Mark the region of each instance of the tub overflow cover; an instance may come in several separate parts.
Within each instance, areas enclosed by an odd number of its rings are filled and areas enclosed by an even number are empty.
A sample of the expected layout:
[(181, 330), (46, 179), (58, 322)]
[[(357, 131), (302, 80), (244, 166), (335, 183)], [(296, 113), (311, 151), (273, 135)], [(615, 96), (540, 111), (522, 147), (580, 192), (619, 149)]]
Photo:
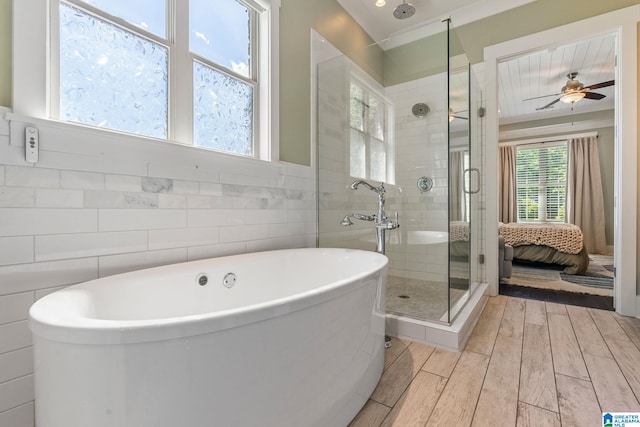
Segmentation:
[(224, 278), (223, 281), (223, 285), (228, 288), (232, 288), (235, 285), (236, 281), (236, 275), (233, 273), (227, 273)]

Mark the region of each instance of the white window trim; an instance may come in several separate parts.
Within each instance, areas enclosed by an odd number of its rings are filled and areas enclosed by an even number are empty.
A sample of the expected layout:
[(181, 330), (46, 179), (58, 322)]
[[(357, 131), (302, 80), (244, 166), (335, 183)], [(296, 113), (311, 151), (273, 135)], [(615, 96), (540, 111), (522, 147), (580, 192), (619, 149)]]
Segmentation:
[[(349, 85), (354, 85), (363, 90), (362, 109), (362, 130), (355, 128), (350, 125), (350, 133), (357, 132), (363, 139), (365, 147), (365, 165), (364, 176), (353, 176), (351, 177), (374, 180), (371, 177), (371, 147), (373, 141), (378, 141), (383, 143), (385, 148), (385, 159), (389, 148), (387, 141), (387, 132), (386, 128), (387, 122), (387, 112), (388, 108), (384, 98), (379, 94), (371, 89), (357, 78), (353, 74)], [(381, 140), (373, 136), (369, 127), (368, 112), (369, 105), (371, 102), (371, 98), (377, 98), (384, 104), (384, 116), (383, 120), (385, 127), (383, 131), (383, 139)], [(384, 182), (389, 182), (387, 170), (387, 161), (385, 161)], [(350, 102), (354, 100), (350, 99)]]
[[(49, 102), (51, 81), (51, 72), (49, 64), (50, 48), (48, 37), (51, 28), (49, 21), (51, 2), (56, 0), (22, 0), (13, 2), (13, 113), (18, 117), (52, 121)], [(268, 55), (268, 61), (259, 61), (261, 81), (256, 112), (260, 124), (256, 134), (257, 140), (262, 142), (256, 148), (255, 158), (266, 161), (279, 161), (279, 18), (280, 0), (251, 0), (250, 4), (254, 3), (267, 10), (259, 15), (258, 26), (262, 29), (259, 39), (259, 56)], [(181, 89), (176, 91), (174, 82), (171, 82), (169, 96), (176, 99), (169, 104), (170, 128), (168, 140), (159, 139), (158, 141), (174, 143), (185, 145), (204, 152), (212, 150), (192, 145), (191, 119), (175, 121), (176, 109), (170, 105), (184, 105), (190, 102), (191, 94)], [(119, 133), (111, 130), (89, 128), (85, 126), (74, 124), (66, 125), (82, 127), (84, 132), (94, 135), (98, 139), (108, 133)], [(143, 142), (150, 138), (134, 135), (125, 135), (128, 140)], [(174, 2), (180, 0), (169, 0), (169, 13), (175, 12)], [(188, 17), (177, 16), (178, 22), (188, 21)], [(171, 58), (182, 63), (179, 67), (184, 67), (185, 60)], [(189, 60), (188, 64), (190, 75), (192, 66)], [(192, 111), (191, 104), (186, 110)]]
[[(348, 60), (350, 67), (350, 75), (348, 81), (354, 81), (365, 90), (373, 94), (385, 104), (385, 126), (384, 143), (386, 147), (386, 179), (385, 184), (395, 185), (396, 181), (395, 158), (396, 147), (395, 146), (395, 108), (392, 100), (384, 95), (384, 88), (371, 77), (367, 73), (354, 63)], [(350, 104), (348, 104), (347, 109), (350, 113)], [(349, 125), (349, 132), (353, 129)], [(366, 169), (368, 172), (369, 168), (367, 165)], [(349, 124), (350, 117), (347, 118)], [(349, 165), (349, 157), (347, 161)]]
[[(549, 134), (557, 133), (560, 135), (548, 136), (539, 136), (529, 139), (517, 139), (510, 141), (500, 141), (498, 146), (510, 146), (534, 148), (538, 147), (548, 147), (556, 145), (565, 145), (571, 139), (598, 136), (598, 132), (596, 131), (581, 133), (567, 133), (559, 134), (563, 131), (570, 130), (574, 125), (568, 127), (564, 125), (553, 125), (548, 127), (526, 129), (511, 131), (500, 134), (504, 139), (508, 139), (510, 135), (517, 136), (528, 136), (532, 133), (541, 132)], [(613, 126), (613, 122), (605, 121), (598, 121), (584, 126), (592, 128)], [(568, 222), (566, 216), (564, 222)]]

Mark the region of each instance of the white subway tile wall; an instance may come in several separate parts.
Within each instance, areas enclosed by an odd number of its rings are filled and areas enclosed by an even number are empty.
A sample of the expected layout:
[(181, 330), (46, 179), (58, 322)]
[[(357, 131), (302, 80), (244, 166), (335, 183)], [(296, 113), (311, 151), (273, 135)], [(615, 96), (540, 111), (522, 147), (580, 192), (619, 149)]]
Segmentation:
[(12, 427), (17, 426), (21, 427), (26, 426), (32, 426), (35, 424), (34, 413), (34, 405), (33, 400), (27, 403), (8, 410), (4, 412), (0, 412), (0, 426)]
[[(448, 165), (446, 85), (446, 76), (442, 74), (384, 88), (384, 94), (393, 106), (395, 121), (393, 126), (395, 143), (395, 185), (386, 185), (386, 212), (390, 216), (399, 211), (401, 229), (389, 231), (386, 253), (390, 260), (389, 275), (440, 282), (446, 282), (448, 274), (447, 263), (448, 245), (444, 243), (426, 246), (407, 244), (409, 233), (422, 230), (443, 231), (448, 229)], [(346, 214), (355, 212), (371, 215), (377, 213), (377, 196), (365, 189), (351, 190), (348, 185), (353, 181), (349, 171), (349, 124), (347, 120), (349, 111), (348, 84), (352, 65), (342, 57), (320, 64), (318, 81), (319, 189), (319, 245), (375, 250), (375, 230), (371, 223), (355, 220), (353, 226), (345, 227), (339, 224)], [(416, 117), (411, 114), (412, 105), (419, 102), (427, 102), (432, 112), (428, 117)], [(428, 176), (434, 179), (433, 189), (428, 193), (419, 193), (416, 183), (420, 176)]]
[[(448, 231), (448, 144), (447, 137), (448, 127), (446, 74), (439, 74), (386, 88), (386, 94), (394, 103), (396, 122), (396, 184), (404, 190), (388, 200), (393, 210), (400, 210), (403, 226), (401, 233), (407, 244), (390, 245), (388, 255), (392, 261), (397, 261), (389, 273), (397, 276), (443, 283), (448, 282), (448, 246), (446, 242), (427, 245), (410, 244), (409, 238), (415, 231)], [(417, 103), (427, 103), (431, 110), (427, 117), (417, 117), (412, 114), (412, 106)], [(422, 175), (433, 179), (433, 187), (429, 192), (421, 193), (417, 187), (417, 181)]]
[[(109, 275), (166, 264), (255, 251), (316, 246), (316, 201), (315, 174), (311, 168), (285, 163), (268, 163), (178, 147), (171, 144), (143, 144), (147, 151), (136, 142), (127, 146), (127, 142), (80, 138), (70, 128), (44, 123), (39, 125), (41, 140), (41, 161), (36, 166), (24, 162), (20, 136), (24, 123), (0, 119), (0, 129), (11, 129), (10, 134), (0, 133), (0, 240), (0, 426), (32, 427), (34, 423), (31, 334), (28, 328), (28, 309), (35, 300), (62, 287)], [(102, 143), (108, 144), (104, 158), (96, 160)], [(130, 171), (148, 171), (136, 176)]]
[[(390, 260), (389, 275), (440, 283), (448, 283), (448, 243), (420, 244), (407, 244), (415, 231), (448, 231), (448, 112), (446, 75), (440, 74), (384, 88), (384, 96), (394, 107), (393, 129), (395, 140), (395, 185), (387, 185), (386, 211), (390, 214), (399, 211), (401, 228), (388, 232), (386, 253)], [(349, 172), (349, 113), (348, 84), (352, 65), (343, 56), (321, 63), (318, 67), (318, 146), (319, 191), (318, 235), (319, 245), (325, 247), (344, 247), (375, 250), (375, 232), (372, 223), (354, 220), (354, 225), (347, 227), (340, 225), (342, 218), (352, 212), (374, 214), (377, 210), (376, 196), (366, 190), (353, 191), (348, 188), (353, 179)], [(471, 197), (472, 227), (472, 253), (485, 254), (484, 222), (486, 217), (485, 188), (486, 184), (485, 173), (486, 155), (482, 141), (486, 139), (486, 127), (481, 120), (474, 120), (476, 128), (471, 131), (471, 166), (480, 170), (479, 193)], [(478, 82), (472, 85), (472, 101), (480, 108), (482, 99), (478, 88), (484, 86), (484, 71), (481, 65), (475, 65), (473, 70)], [(486, 277), (485, 265), (471, 260), (471, 282), (483, 282)], [(422, 175), (433, 179), (433, 189), (423, 194), (417, 190), (417, 181)], [(425, 118), (412, 115), (412, 107), (417, 103), (427, 103), (431, 111)], [(457, 264), (458, 269), (465, 267)]]
[(33, 262), (34, 260), (34, 238), (30, 236), (22, 236), (18, 237), (8, 237), (0, 238), (0, 266), (5, 265), (19, 264)]
[[(80, 208), (84, 207), (84, 192), (80, 190), (42, 189), (36, 187), (35, 192), (35, 206), (39, 208)], [(27, 189), (21, 189), (26, 191)]]

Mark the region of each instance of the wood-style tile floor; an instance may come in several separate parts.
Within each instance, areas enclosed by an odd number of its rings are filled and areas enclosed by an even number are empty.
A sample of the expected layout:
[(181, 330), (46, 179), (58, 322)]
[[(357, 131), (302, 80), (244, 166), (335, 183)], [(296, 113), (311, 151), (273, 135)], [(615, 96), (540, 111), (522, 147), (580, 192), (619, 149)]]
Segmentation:
[(602, 426), (602, 412), (640, 412), (640, 320), (621, 316), (609, 311), (505, 296), (490, 298), (464, 350), (458, 353), (394, 338), (392, 347), (386, 350), (385, 367), (381, 380), (370, 399), (349, 426), (353, 427), (476, 426)]

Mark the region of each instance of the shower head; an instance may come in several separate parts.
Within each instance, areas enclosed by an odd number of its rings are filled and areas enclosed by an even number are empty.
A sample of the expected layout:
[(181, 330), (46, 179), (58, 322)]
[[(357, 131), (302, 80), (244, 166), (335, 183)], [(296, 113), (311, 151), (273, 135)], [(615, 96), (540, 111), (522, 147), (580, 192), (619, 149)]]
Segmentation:
[(409, 18), (415, 14), (415, 7), (409, 3), (408, 2), (407, 4), (405, 0), (403, 0), (403, 3), (399, 5), (394, 9), (393, 14), (395, 18), (400, 19), (405, 19)]
[(430, 111), (430, 107), (427, 104), (423, 103), (416, 103), (412, 108), (412, 112), (414, 116), (419, 118), (424, 117), (428, 115)]

